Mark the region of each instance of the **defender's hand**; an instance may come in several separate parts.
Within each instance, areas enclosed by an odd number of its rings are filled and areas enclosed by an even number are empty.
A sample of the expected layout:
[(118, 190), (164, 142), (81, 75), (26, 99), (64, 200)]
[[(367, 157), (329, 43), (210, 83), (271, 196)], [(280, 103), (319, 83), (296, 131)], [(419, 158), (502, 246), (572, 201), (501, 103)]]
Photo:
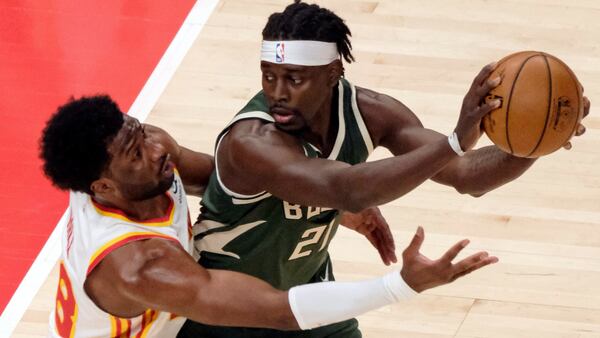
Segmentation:
[[(583, 100), (584, 106), (583, 119), (585, 119), (589, 114), (591, 103), (589, 99), (585, 96), (584, 95)], [(581, 123), (577, 126), (575, 136), (580, 136), (584, 134), (586, 130), (585, 126)], [(563, 147), (568, 150), (572, 148), (572, 144), (569, 140)]]
[(493, 110), (500, 106), (500, 100), (495, 100), (485, 103), (485, 98), (490, 91), (501, 83), (501, 77), (490, 79), (489, 77), (496, 67), (496, 62), (485, 66), (476, 77), (473, 81), (469, 90), (463, 100), (462, 107), (455, 131), (458, 137), (459, 142), (463, 151), (469, 150), (474, 147), (481, 135), (481, 122), (483, 117)]
[(171, 160), (177, 165), (181, 153), (181, 149), (176, 140), (164, 130), (156, 126), (147, 124), (143, 124), (144, 135), (147, 140), (156, 144), (159, 144), (164, 147), (171, 156)]
[(377, 250), (379, 253), (381, 258), (385, 265), (389, 265), (398, 261), (395, 252), (395, 243), (388, 224), (377, 207), (373, 207), (364, 210), (359, 213), (344, 212), (342, 216), (341, 224), (364, 235)]
[(423, 228), (419, 226), (410, 244), (403, 252), (403, 266), (401, 272), (401, 276), (408, 285), (417, 292), (421, 292), (428, 289), (453, 282), (456, 279), (490, 264), (496, 263), (498, 258), (490, 255), (486, 252), (479, 252), (453, 264), (452, 261), (458, 254), (469, 242), (467, 239), (461, 241), (457, 243), (452, 247), (440, 258), (436, 260), (431, 260), (420, 253), (419, 250), (424, 239), (424, 233)]

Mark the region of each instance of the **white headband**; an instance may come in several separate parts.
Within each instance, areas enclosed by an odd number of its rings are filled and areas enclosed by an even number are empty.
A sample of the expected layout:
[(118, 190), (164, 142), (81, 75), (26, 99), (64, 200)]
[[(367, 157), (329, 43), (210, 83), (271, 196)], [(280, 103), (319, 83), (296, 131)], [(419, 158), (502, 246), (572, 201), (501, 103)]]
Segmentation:
[(340, 58), (336, 43), (316, 41), (294, 40), (287, 41), (262, 41), (261, 60), (278, 64), (288, 64), (308, 66), (317, 66), (326, 65)]

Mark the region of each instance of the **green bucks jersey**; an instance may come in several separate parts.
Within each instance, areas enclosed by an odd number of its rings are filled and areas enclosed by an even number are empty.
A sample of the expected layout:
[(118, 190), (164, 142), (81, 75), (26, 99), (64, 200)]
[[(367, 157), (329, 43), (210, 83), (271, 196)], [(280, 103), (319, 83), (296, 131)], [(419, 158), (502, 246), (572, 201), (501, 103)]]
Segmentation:
[[(307, 283), (328, 258), (328, 246), (337, 229), (340, 216), (337, 210), (315, 206), (304, 206), (289, 203), (265, 191), (254, 195), (242, 195), (229, 190), (219, 178), (219, 172), (214, 170), (202, 200), (201, 216), (194, 228), (196, 250), (201, 254), (200, 263), (207, 268), (232, 270), (252, 275), (266, 281), (276, 288), (286, 290), (294, 286)], [(357, 105), (355, 87), (342, 78), (334, 92), (332, 106), (332, 122), (337, 123), (338, 131), (334, 146), (328, 159), (354, 164), (364, 162), (373, 149), (372, 141)], [(269, 112), (265, 97), (262, 90), (242, 109), (218, 137), (216, 148), (235, 122), (247, 119), (259, 119), (270, 123), (274, 121)], [(321, 157), (318, 149), (307, 142), (302, 142), (307, 157)], [(297, 183), (289, 182), (290, 190)], [(325, 275), (322, 280), (329, 279)]]

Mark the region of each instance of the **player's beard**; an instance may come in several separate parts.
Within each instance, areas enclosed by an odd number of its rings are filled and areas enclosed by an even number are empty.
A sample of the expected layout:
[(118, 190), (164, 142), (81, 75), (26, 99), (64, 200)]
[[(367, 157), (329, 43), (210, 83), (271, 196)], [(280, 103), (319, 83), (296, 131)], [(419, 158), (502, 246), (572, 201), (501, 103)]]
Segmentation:
[(146, 185), (143, 186), (124, 183), (122, 187), (122, 192), (125, 198), (129, 200), (136, 201), (141, 201), (153, 198), (157, 196), (165, 193), (171, 186), (174, 180), (174, 174), (167, 178), (161, 179), (157, 184), (152, 186)]

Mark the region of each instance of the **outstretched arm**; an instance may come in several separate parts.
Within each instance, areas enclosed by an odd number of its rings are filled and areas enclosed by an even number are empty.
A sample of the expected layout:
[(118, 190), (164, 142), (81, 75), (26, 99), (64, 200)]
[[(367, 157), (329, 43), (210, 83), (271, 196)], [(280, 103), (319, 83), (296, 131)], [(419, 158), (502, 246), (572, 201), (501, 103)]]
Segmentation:
[[(402, 196), (435, 175), (457, 156), (445, 138), (411, 149), (391, 158), (351, 166), (346, 163), (322, 159), (307, 158), (297, 138), (255, 120), (237, 122), (222, 141), (218, 150), (220, 178), (229, 189), (241, 194), (252, 195), (266, 190), (276, 196), (291, 203), (334, 208), (354, 212), (358, 212), (369, 207), (383, 204)], [(477, 141), (479, 126), (482, 117), (497, 106), (499, 102), (484, 103), (483, 99), (488, 91), (499, 83), (487, 78), (493, 70), (493, 65), (487, 65), (474, 80), (471, 90), (467, 93), (456, 128), (463, 148), (469, 148)]]
[(85, 283), (85, 290), (92, 300), (102, 309), (114, 315), (122, 317), (130, 317), (138, 315), (149, 308), (172, 313), (200, 322), (215, 325), (266, 327), (281, 329), (292, 329), (299, 328), (288, 304), (287, 293), (274, 289), (263, 281), (237, 272), (204, 269), (175, 241), (157, 238), (131, 242), (109, 253), (90, 274)]
[[(501, 150), (495, 146), (489, 146), (478, 149), (466, 151), (464, 157), (456, 157), (431, 178), (435, 181), (453, 187), (461, 193), (466, 193), (476, 196), (480, 196), (521, 176), (537, 159), (515, 157)], [(377, 144), (387, 148), (395, 155), (403, 154), (419, 148), (427, 144), (434, 143), (444, 140), (446, 136), (432, 130), (424, 128), (420, 121), (408, 108), (398, 101), (388, 96), (379, 94), (363, 89), (364, 95), (368, 98), (363, 101), (366, 109), (362, 112), (366, 115), (370, 130), (376, 137)], [(590, 101), (584, 97), (584, 117), (589, 114)], [(581, 124), (576, 132), (576, 136), (582, 135), (586, 130)], [(476, 138), (480, 137), (481, 131), (476, 129)], [(570, 148), (570, 142), (564, 148)], [(469, 149), (463, 146), (464, 151)]]
[(497, 258), (489, 256), (486, 252), (480, 252), (453, 264), (454, 257), (467, 245), (466, 239), (458, 243), (439, 259), (431, 260), (418, 252), (425, 236), (420, 226), (414, 239), (404, 252), (404, 262), (401, 272), (392, 272), (382, 278), (348, 283), (329, 282), (304, 285), (295, 287), (286, 292), (274, 289), (268, 284), (256, 278), (236, 272), (204, 269), (193, 260), (177, 242), (160, 238), (155, 238), (131, 242), (111, 252), (92, 270), (84, 284), (86, 293), (101, 309), (118, 317), (131, 317), (139, 315), (149, 308), (177, 314), (206, 324), (215, 325), (274, 328), (284, 330), (313, 328), (352, 318), (363, 313), (407, 298), (426, 289), (445, 284), (489, 264), (496, 262)]
[(370, 310), (409, 298), (417, 292), (452, 282), (457, 279), (490, 264), (497, 262), (497, 258), (485, 252), (479, 252), (455, 263), (453, 261), (463, 248), (468, 244), (468, 240), (463, 240), (455, 244), (440, 259), (432, 260), (420, 253), (420, 247), (424, 240), (424, 230), (419, 227), (410, 244), (403, 252), (403, 266), (399, 276), (397, 272), (393, 272), (381, 278), (350, 283), (331, 282), (306, 285), (295, 287), (290, 290), (290, 302), (293, 309), (305, 311), (294, 311), (300, 327), (304, 329), (313, 327), (325, 322), (332, 322), (354, 317)]
[[(436, 182), (454, 187), (458, 192), (480, 196), (519, 177), (534, 163), (536, 159), (522, 158), (513, 156), (494, 146), (488, 146), (475, 150), (467, 151), (463, 157), (457, 157), (450, 162), (432, 178)], [(405, 128), (401, 133), (389, 135), (382, 145), (389, 149), (395, 154), (401, 154), (408, 147), (420, 147), (431, 142), (437, 142), (447, 137), (432, 130), (426, 129), (421, 126), (415, 126), (410, 128)]]

